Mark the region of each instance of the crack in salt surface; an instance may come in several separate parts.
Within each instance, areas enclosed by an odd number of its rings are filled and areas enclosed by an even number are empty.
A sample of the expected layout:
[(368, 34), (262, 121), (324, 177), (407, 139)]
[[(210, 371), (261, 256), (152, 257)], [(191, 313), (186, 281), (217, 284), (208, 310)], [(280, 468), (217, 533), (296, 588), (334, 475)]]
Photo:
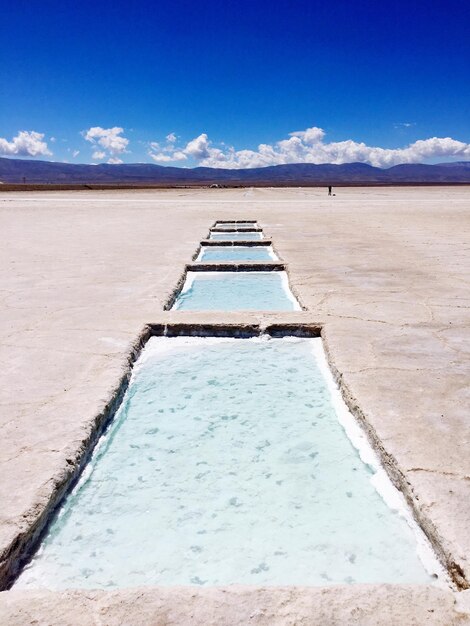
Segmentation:
[(351, 316), (335, 314), (326, 313), (326, 316), (341, 319), (351, 319), (360, 321), (364, 322), (377, 323), (384, 324), (392, 326), (403, 326), (398, 322), (392, 322), (383, 320), (375, 319), (371, 319), (363, 317), (355, 316)]
[(460, 474), (459, 473), (440, 470), (436, 470), (429, 468), (416, 467), (412, 467), (405, 470), (407, 472), (423, 472), (427, 473), (434, 474), (456, 478), (460, 480), (470, 481), (470, 475)]

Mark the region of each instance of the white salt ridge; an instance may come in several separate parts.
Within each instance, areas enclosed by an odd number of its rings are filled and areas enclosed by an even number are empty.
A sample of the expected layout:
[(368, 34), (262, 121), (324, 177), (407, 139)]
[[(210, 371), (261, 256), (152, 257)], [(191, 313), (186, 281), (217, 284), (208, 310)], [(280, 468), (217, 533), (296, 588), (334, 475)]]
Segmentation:
[(417, 552), (427, 572), (437, 580), (439, 585), (446, 587), (453, 586), (448, 573), (439, 561), (429, 540), (414, 518), (411, 510), (403, 494), (395, 487), (363, 430), (348, 408), (329, 367), (322, 340), (312, 343), (312, 348), (315, 358), (324, 378), (331, 396), (331, 401), (338, 419), (350, 441), (357, 450), (362, 461), (375, 471), (370, 480), (375, 488), (391, 510), (397, 511), (400, 516), (404, 518), (415, 535)]

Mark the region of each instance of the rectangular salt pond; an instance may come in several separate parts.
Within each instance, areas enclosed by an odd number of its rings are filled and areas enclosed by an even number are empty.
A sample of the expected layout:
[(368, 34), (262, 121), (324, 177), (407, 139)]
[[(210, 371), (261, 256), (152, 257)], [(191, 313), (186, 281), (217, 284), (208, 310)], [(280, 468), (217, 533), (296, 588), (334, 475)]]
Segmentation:
[(173, 304), (172, 310), (215, 311), (285, 311), (301, 310), (300, 306), (290, 289), (286, 272), (282, 271), (242, 271), (238, 272), (226, 271), (188, 271), (183, 288)]
[(257, 227), (257, 223), (254, 221), (250, 222), (216, 222), (215, 227), (228, 228), (253, 228)]
[(263, 238), (261, 232), (254, 231), (242, 232), (215, 232), (211, 231), (209, 239), (214, 240), (244, 241), (259, 240)]
[(275, 254), (271, 246), (202, 246), (197, 258), (197, 261), (267, 261), (279, 260)]
[[(394, 490), (342, 401), (326, 368), (320, 339), (283, 339), (179, 338), (153, 337), (149, 341), (135, 367), (127, 393), (108, 432), (102, 438), (79, 483), (67, 499), (38, 552), (16, 582), (16, 588), (107, 588), (147, 585), (327, 585), (339, 583), (429, 583), (442, 574), (425, 539), (409, 515), (401, 495)], [(392, 509), (386, 504), (377, 487), (392, 501)]]

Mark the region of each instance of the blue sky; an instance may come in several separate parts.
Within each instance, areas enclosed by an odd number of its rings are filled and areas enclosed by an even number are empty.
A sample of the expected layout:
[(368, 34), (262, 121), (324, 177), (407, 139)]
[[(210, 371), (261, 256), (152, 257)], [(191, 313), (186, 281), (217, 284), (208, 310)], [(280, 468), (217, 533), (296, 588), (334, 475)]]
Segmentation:
[[(197, 164), (233, 167), (263, 165), (300, 160), (314, 162), (360, 160), (383, 166), (409, 161), (470, 160), (470, 3), (466, 0), (395, 0), (266, 1), (246, 0), (191, 1), (47, 0), (2, 0), (0, 92), (0, 155), (74, 162), (141, 161), (189, 167)], [(440, 142), (414, 144), (437, 137)]]

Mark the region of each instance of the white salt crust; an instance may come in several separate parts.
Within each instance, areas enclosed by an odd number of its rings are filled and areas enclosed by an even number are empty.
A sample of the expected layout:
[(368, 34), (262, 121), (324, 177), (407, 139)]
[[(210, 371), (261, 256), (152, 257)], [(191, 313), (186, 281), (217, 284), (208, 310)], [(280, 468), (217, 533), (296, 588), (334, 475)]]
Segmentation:
[(324, 378), (331, 396), (331, 401), (339, 421), (352, 445), (356, 448), (362, 461), (373, 469), (374, 473), (371, 478), (371, 483), (390, 509), (397, 511), (399, 515), (405, 519), (415, 536), (417, 553), (427, 572), (436, 577), (436, 584), (443, 587), (454, 587), (447, 572), (438, 559), (426, 535), (414, 518), (402, 492), (397, 489), (390, 479), (377, 454), (371, 445), (365, 433), (348, 408), (329, 367), (322, 340), (318, 339), (310, 339), (313, 353)]

